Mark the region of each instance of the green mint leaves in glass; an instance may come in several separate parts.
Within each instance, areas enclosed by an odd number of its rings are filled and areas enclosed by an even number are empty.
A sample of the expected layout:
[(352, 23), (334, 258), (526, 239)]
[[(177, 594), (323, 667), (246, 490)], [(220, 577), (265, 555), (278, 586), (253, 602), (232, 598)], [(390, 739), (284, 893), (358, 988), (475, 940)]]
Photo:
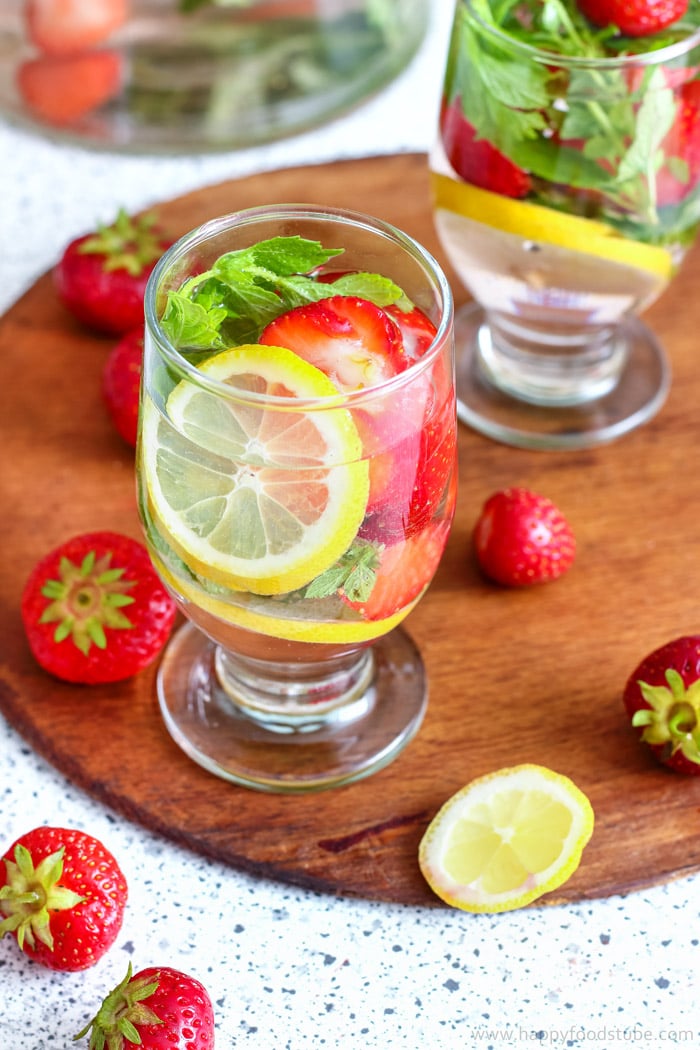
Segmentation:
[(458, 412), (472, 427), (506, 443), (537, 448), (583, 447), (609, 441), (649, 419), (661, 406), (669, 388), (669, 369), (664, 350), (639, 316), (665, 290), (697, 234), (700, 208), (700, 5), (690, 6), (668, 25), (629, 23), (626, 32), (591, 20), (600, 17), (598, 0), (553, 0), (499, 5), (488, 0), (459, 0), (456, 7), (431, 168), (435, 221), (442, 244), (474, 303), (459, 312), (456, 320)]
[(270, 206), (216, 219), (179, 241), (159, 262), (147, 289), (144, 373), (137, 462), (141, 519), (154, 564), (189, 622), (167, 649), (158, 677), (160, 706), (169, 732), (190, 756), (218, 776), (262, 791), (299, 792), (331, 787), (368, 775), (391, 760), (419, 729), (428, 696), (421, 655), (400, 624), (423, 596), (439, 564), (454, 513), (456, 440), (451, 293), (441, 270), (421, 246), (395, 229), (369, 217), (314, 207)]

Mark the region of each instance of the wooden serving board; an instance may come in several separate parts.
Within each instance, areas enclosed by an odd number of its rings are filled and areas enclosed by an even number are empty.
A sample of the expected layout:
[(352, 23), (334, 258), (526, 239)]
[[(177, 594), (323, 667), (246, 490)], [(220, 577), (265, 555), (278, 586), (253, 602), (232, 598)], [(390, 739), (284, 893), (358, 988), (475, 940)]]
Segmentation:
[[(113, 341), (93, 337), (73, 322), (58, 303), (47, 274), (0, 321), (0, 389), (4, 390), (2, 492), (4, 539), (0, 571), (0, 706), (11, 724), (69, 779), (119, 813), (195, 851), (246, 871), (327, 892), (402, 903), (439, 905), (422, 880), (416, 861), (418, 843), (430, 818), (446, 798), (476, 775), (523, 761), (544, 764), (571, 776), (591, 799), (596, 815), (596, 830), (575, 876), (549, 900), (578, 900), (629, 891), (695, 871), (700, 867), (700, 778), (681, 778), (658, 767), (637, 741), (622, 712), (620, 692), (645, 652), (681, 634), (700, 632), (700, 472), (698, 464), (700, 379), (696, 348), (700, 326), (700, 257), (696, 250), (667, 294), (646, 317), (667, 347), (675, 373), (670, 398), (654, 421), (614, 444), (591, 451), (550, 453), (513, 450), (460, 427), (460, 489), (457, 518), (439, 574), (407, 625), (423, 653), (432, 690), (427, 717), (416, 739), (389, 768), (354, 786), (305, 797), (270, 796), (229, 785), (204, 772), (177, 748), (162, 725), (154, 694), (154, 669), (116, 686), (77, 688), (52, 680), (34, 664), (24, 637), (18, 609), (24, 581), (37, 558), (72, 534), (108, 527), (141, 537), (135, 506), (132, 452), (114, 432), (100, 401), (101, 368)], [(425, 156), (401, 155), (268, 173), (196, 191), (161, 207), (161, 215), (175, 235), (227, 211), (272, 202), (314, 202), (360, 209), (395, 222), (445, 260), (432, 227)], [(483, 581), (474, 563), (469, 536), (481, 504), (492, 491), (507, 485), (526, 485), (551, 497), (568, 515), (578, 539), (578, 559), (569, 574), (555, 583), (519, 592), (502, 589)], [(453, 279), (457, 302), (467, 296)]]

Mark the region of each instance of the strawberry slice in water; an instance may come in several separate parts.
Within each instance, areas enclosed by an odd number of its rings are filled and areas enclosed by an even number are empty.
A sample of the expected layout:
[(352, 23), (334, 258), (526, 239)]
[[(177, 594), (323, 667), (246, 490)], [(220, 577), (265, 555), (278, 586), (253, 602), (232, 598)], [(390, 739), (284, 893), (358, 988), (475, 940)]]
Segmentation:
[[(384, 307), (385, 312), (396, 322), (401, 332), (405, 352), (411, 362), (415, 361), (427, 351), (434, 340), (437, 330), (434, 324), (424, 312), (412, 304), (411, 310), (404, 310), (395, 304)], [(320, 283), (332, 284), (339, 279), (357, 271), (332, 271), (315, 274), (316, 279)]]
[(286, 347), (327, 374), (343, 393), (377, 385), (406, 369), (411, 362), (404, 350), (401, 332), (397, 324), (386, 312), (367, 300), (351, 296), (334, 296), (324, 300), (295, 308), (278, 317), (263, 330), (259, 340), (260, 344)]
[(343, 596), (345, 603), (360, 613), (364, 619), (372, 621), (381, 620), (393, 615), (417, 599), (426, 586), (430, 583), (438, 567), (449, 534), (449, 521), (439, 521), (413, 536), (402, 540), (384, 550), (377, 568), (374, 585), (368, 598), (364, 601), (353, 601)]
[(386, 312), (395, 320), (401, 330), (405, 352), (410, 361), (415, 361), (424, 355), (434, 341), (437, 331), (435, 325), (419, 308), (414, 306), (410, 311), (401, 310), (397, 305), (386, 307)]

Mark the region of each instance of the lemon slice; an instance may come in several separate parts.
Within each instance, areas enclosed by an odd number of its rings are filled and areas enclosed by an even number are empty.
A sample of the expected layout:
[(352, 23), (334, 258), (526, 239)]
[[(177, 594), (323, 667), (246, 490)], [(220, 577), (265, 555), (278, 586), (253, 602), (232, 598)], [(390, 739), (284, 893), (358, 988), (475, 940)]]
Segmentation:
[(170, 589), (184, 601), (238, 628), (290, 641), (329, 644), (361, 644), (387, 634), (405, 618), (420, 600), (420, 595), (414, 602), (387, 618), (372, 621), (344, 619), (324, 620), (300, 615), (293, 605), (285, 606), (283, 616), (277, 602), (275, 608), (262, 604), (272, 599), (259, 596), (256, 604), (234, 595), (227, 601), (206, 592), (194, 580), (188, 581), (171, 571), (155, 552), (151, 550), (151, 557), (158, 573)]
[(441, 208), (534, 242), (541, 242), (604, 258), (620, 264), (650, 272), (664, 279), (669, 279), (674, 271), (673, 257), (667, 249), (622, 237), (613, 227), (598, 221), (571, 215), (533, 203), (515, 199), (491, 192), (467, 183), (458, 182), (443, 174), (433, 172), (430, 179), (436, 208)]
[(419, 863), (422, 873), (433, 891), (450, 905), (472, 912), (501, 912), (522, 907), (564, 883), (578, 867), (582, 852), (593, 831), (594, 815), (589, 799), (566, 777), (542, 766), (527, 764), (501, 770), (474, 780), (448, 800), (431, 822), (420, 844)]
[[(193, 571), (226, 587), (263, 594), (280, 594), (302, 587), (333, 564), (349, 547), (362, 521), (369, 493), (368, 463), (362, 460), (362, 444), (349, 410), (334, 406), (320, 411), (304, 411), (293, 399), (337, 398), (338, 390), (325, 374), (285, 348), (247, 345), (219, 353), (200, 367), (205, 376), (235, 387), (228, 398), (183, 379), (172, 391), (162, 413), (150, 399), (144, 404), (141, 455), (150, 508), (166, 540)], [(272, 408), (269, 402), (256, 404), (258, 394), (279, 398)]]

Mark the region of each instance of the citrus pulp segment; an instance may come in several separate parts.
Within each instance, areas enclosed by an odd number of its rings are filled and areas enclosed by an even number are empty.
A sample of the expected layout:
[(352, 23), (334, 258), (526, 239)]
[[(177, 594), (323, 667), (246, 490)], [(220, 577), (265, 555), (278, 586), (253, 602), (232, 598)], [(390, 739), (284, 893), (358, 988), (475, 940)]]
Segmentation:
[(545, 767), (527, 764), (504, 769), (475, 779), (450, 798), (432, 820), (420, 844), (419, 866), (431, 889), (448, 904), (472, 912), (499, 912), (522, 907), (564, 883), (578, 867), (582, 852), (593, 831), (594, 817), (590, 801), (570, 779)]
[[(241, 629), (289, 641), (336, 645), (361, 644), (383, 636), (400, 624), (418, 603), (420, 595), (411, 603), (389, 617), (374, 621), (343, 619), (330, 620), (298, 615), (299, 603), (265, 608), (263, 604), (241, 603), (236, 595), (229, 601), (202, 590), (200, 585), (175, 575), (155, 553), (151, 551), (151, 557), (159, 575), (175, 595), (223, 621)], [(263, 603), (271, 599), (259, 595), (257, 603)]]
[(506, 197), (467, 183), (459, 183), (443, 174), (432, 173), (431, 178), (433, 195), (436, 206), (530, 241), (546, 243), (607, 259), (612, 262), (647, 271), (667, 280), (673, 275), (674, 265), (672, 257), (667, 249), (622, 237), (611, 225), (594, 220), (572, 215), (529, 202)]
[(337, 389), (326, 375), (285, 348), (245, 345), (216, 355), (199, 368), (206, 378), (231, 386), (230, 396), (183, 379), (170, 394), (162, 414), (148, 398), (144, 404), (142, 454), (149, 503), (166, 540), (193, 571), (229, 588), (278, 595), (302, 587), (330, 566), (350, 547), (364, 516), (369, 491), (368, 464), (362, 460), (362, 444), (349, 410), (331, 406), (319, 411), (293, 404), (296, 399), (314, 400), (339, 397)]

